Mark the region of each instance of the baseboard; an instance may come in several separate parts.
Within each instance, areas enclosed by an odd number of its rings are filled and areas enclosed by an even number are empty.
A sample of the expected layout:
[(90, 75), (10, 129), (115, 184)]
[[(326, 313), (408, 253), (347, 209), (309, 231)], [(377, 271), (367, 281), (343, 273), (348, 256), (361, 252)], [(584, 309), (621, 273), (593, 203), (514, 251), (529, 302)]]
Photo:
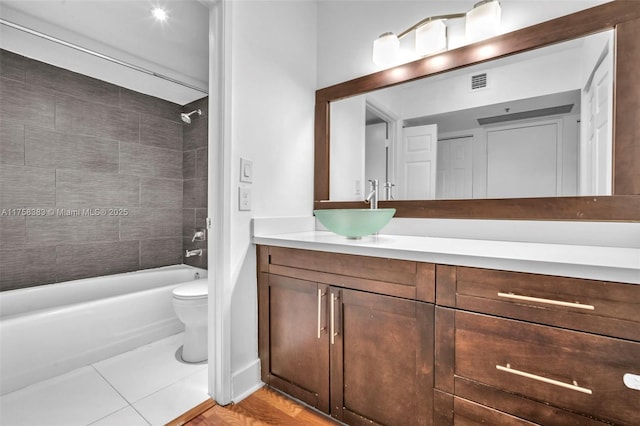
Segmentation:
[(260, 360), (257, 359), (240, 370), (233, 373), (231, 378), (232, 382), (232, 402), (237, 403), (245, 398), (263, 386), (260, 376)]

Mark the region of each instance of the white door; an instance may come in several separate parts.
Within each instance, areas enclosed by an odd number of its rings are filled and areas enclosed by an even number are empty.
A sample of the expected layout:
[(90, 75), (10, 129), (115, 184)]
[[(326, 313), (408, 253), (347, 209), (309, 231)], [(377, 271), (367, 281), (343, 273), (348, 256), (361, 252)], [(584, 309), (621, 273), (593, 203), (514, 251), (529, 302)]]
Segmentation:
[(472, 151), (473, 137), (469, 136), (465, 136), (441, 140), (438, 141), (437, 155), (437, 160), (436, 199), (467, 199), (473, 197), (473, 184)]
[(558, 194), (561, 174), (559, 156), (559, 133), (558, 124), (553, 122), (536, 124), (513, 126), (487, 131), (487, 198), (553, 197)]
[(399, 199), (435, 199), (436, 191), (437, 134), (437, 125), (424, 125), (404, 128), (401, 144), (398, 151), (397, 184), (396, 192)]
[(594, 70), (592, 82), (585, 88), (584, 97), (586, 101), (586, 134), (581, 149), (580, 194), (585, 195), (610, 195), (612, 190), (612, 127), (610, 119), (612, 115), (612, 96), (613, 92), (610, 59), (612, 55), (608, 54), (606, 58)]

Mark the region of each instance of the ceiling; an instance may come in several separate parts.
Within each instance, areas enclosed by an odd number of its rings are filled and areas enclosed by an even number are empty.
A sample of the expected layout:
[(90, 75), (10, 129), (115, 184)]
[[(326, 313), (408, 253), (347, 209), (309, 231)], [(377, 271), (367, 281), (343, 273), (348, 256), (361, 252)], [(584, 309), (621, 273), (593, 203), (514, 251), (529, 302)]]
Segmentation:
[[(196, 88), (189, 88), (94, 56), (6, 25), (0, 25), (0, 47), (30, 57), (183, 105), (205, 96), (208, 85), (208, 10), (205, 0), (56, 0), (0, 0), (0, 17), (4, 20), (70, 43), (187, 84)], [(167, 21), (162, 23), (151, 17), (151, 7), (159, 5), (166, 9), (169, 17)]]
[(574, 90), (565, 92), (500, 103), (456, 111), (404, 120), (404, 126), (409, 127), (430, 124), (438, 124), (438, 133), (443, 134), (462, 131), (477, 128), (484, 125), (500, 123), (531, 118), (548, 117), (569, 114), (580, 115), (580, 90)]

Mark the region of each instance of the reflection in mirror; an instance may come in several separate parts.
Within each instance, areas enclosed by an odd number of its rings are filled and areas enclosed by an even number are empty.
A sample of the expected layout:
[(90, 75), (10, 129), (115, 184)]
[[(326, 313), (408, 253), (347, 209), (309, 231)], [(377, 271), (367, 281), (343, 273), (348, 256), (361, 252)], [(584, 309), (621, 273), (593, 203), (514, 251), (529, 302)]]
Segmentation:
[(607, 31), (579, 39), (340, 100), (331, 102), (330, 201), (363, 200), (369, 179), (379, 179), (381, 200), (407, 200), (552, 197), (612, 194), (613, 31)]

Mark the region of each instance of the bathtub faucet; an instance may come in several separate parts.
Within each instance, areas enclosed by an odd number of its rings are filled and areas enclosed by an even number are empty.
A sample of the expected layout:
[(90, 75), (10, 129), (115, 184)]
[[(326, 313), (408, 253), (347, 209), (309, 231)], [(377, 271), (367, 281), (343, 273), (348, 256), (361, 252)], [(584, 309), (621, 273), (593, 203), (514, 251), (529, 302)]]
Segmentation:
[(196, 249), (192, 250), (186, 250), (185, 257), (200, 256), (202, 256), (202, 249)]

